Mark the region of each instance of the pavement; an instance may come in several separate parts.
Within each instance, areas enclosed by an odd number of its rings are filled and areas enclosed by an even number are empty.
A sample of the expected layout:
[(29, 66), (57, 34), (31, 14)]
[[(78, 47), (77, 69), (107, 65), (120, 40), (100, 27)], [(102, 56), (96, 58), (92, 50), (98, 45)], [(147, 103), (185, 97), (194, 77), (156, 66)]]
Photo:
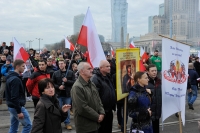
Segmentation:
[[(188, 106), (186, 104), (186, 112), (185, 119), (186, 117), (186, 122), (185, 126), (182, 127), (182, 133), (199, 133), (198, 126), (197, 122), (200, 121), (200, 97), (198, 97), (194, 104), (194, 110), (192, 110), (188, 109)], [(164, 121), (164, 128), (162, 131), (162, 127), (160, 123), (160, 133), (180, 133), (179, 129), (179, 121), (177, 117), (174, 116), (176, 115), (172, 115)], [(10, 116), (8, 110), (7, 112), (7, 107), (5, 103), (4, 102), (1, 106), (0, 104), (0, 133), (7, 133), (9, 129), (10, 123)], [(34, 110), (33, 103), (31, 102), (27, 102), (26, 105), (26, 107), (30, 115), (31, 119), (32, 120), (33, 120)], [(64, 133), (76, 133), (74, 123), (74, 119), (72, 115), (71, 117), (71, 124), (73, 128), (72, 130), (68, 130), (64, 128), (64, 124), (62, 122), (63, 132)], [(120, 131), (118, 128), (118, 126), (116, 112), (114, 113), (113, 126), (113, 133), (120, 133)], [(128, 129), (127, 130), (130, 128), (131, 118), (129, 118), (128, 121), (127, 125)], [(22, 126), (20, 124), (19, 129), (20, 132), (22, 130)], [(128, 131), (126, 132), (128, 133)]]

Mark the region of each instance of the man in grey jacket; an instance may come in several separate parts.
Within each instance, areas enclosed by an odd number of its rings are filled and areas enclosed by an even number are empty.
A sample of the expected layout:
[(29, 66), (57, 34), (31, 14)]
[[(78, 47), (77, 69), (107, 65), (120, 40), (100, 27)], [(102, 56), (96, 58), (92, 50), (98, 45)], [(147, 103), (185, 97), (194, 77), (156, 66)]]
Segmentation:
[(78, 70), (80, 75), (74, 84), (71, 91), (71, 95), (73, 106), (74, 116), (74, 120), (76, 129), (76, 133), (97, 133), (98, 130), (100, 126), (100, 122), (102, 122), (104, 118), (104, 114), (105, 114), (98, 92), (95, 85), (90, 80), (90, 79), (92, 76), (92, 72), (93, 70), (89, 63), (85, 62), (81, 62), (78, 66)]

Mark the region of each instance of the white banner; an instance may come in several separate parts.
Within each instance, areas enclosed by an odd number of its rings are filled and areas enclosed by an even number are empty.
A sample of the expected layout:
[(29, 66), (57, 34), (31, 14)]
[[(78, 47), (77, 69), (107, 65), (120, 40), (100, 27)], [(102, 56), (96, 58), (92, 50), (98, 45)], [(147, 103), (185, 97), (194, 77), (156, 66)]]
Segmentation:
[(198, 56), (200, 59), (200, 51), (198, 51)]
[(176, 42), (166, 38), (163, 38), (162, 41), (162, 122), (167, 118), (177, 112), (181, 111), (181, 116), (183, 124), (184, 126), (185, 124), (185, 106), (186, 90), (187, 86), (188, 68), (189, 55), (190, 46)]

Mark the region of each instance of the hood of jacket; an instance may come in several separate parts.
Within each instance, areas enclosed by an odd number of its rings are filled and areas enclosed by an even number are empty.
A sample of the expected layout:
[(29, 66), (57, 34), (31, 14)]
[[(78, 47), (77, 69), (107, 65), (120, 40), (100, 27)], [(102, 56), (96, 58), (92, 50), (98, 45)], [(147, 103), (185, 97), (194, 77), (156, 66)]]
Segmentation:
[(20, 77), (20, 76), (17, 72), (13, 71), (9, 71), (7, 77), (6, 75), (6, 79), (10, 79), (8, 78), (15, 76)]

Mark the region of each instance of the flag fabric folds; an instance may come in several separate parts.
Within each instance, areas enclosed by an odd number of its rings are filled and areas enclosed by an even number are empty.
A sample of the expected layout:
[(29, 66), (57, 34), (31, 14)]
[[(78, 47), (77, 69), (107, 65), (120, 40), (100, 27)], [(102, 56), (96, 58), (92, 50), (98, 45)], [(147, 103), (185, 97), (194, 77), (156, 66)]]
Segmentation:
[(129, 46), (129, 48), (135, 48), (135, 46), (133, 40), (132, 40)]
[(29, 55), (25, 50), (19, 43), (16, 39), (17, 38), (13, 38), (14, 46), (14, 60), (19, 59), (23, 60), (25, 62), (29, 59)]
[(93, 20), (92, 15), (89, 9), (88, 7), (88, 9), (82, 25), (80, 33), (78, 38), (77, 43), (78, 44), (85, 46), (88, 48), (89, 55), (89, 59), (92, 65), (92, 67), (99, 67), (99, 64), (101, 60), (106, 60), (101, 43), (100, 42), (98, 34), (96, 30), (96, 28)]
[(110, 45), (112, 57), (114, 57), (115, 53), (112, 47)]
[(72, 45), (72, 41), (71, 43), (65, 36), (65, 48), (67, 48), (71, 50), (71, 51), (75, 51), (73, 50), (75, 49), (73, 43)]

